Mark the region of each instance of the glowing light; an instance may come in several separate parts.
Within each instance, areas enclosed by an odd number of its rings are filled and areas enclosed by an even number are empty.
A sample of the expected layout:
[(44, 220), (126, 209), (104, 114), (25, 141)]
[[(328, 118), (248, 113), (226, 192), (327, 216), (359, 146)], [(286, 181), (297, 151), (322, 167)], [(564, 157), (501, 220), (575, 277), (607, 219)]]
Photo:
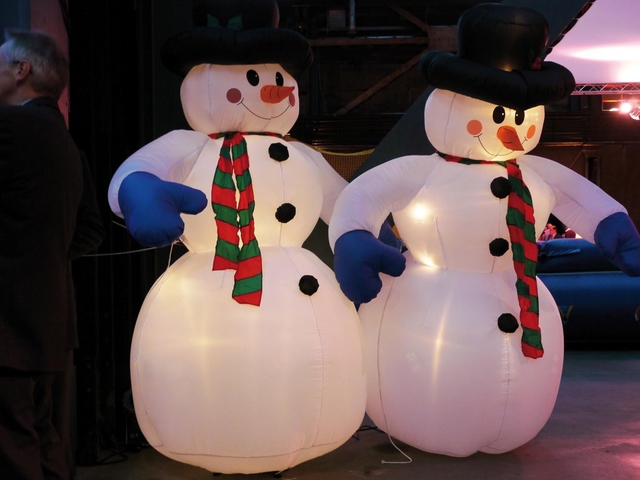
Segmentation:
[(433, 346), (432, 367), (432, 375), (433, 383), (431, 387), (433, 401), (437, 400), (437, 389), (435, 388), (439, 383), (440, 374), (442, 373), (440, 364), (443, 355), (444, 339), (446, 329), (448, 314), (450, 307), (446, 307), (442, 314)]
[(619, 110), (620, 113), (624, 113), (626, 114), (630, 113), (633, 107), (631, 103), (629, 102), (625, 102), (621, 103)]
[(569, 55), (577, 58), (595, 61), (617, 62), (632, 61), (640, 61), (640, 50), (637, 44), (618, 44), (616, 45), (602, 46), (580, 50), (569, 53)]
[(432, 256), (424, 254), (418, 253), (416, 253), (415, 258), (418, 262), (424, 265), (431, 267), (437, 267), (437, 265)]
[(425, 205), (421, 204), (416, 204), (416, 205), (412, 207), (412, 210), (411, 215), (413, 219), (420, 222), (424, 222), (429, 214), (429, 210)]
[(640, 81), (640, 61), (635, 62), (631, 62), (623, 63), (618, 66), (617, 78), (628, 79), (627, 81), (633, 82)]

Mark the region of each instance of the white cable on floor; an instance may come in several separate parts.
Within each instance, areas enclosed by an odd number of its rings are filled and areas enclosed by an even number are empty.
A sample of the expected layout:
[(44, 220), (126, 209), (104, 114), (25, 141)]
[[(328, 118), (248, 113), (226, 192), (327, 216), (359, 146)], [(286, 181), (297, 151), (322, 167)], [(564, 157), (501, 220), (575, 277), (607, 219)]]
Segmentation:
[(393, 441), (390, 435), (387, 433), (389, 440), (394, 447), (405, 457), (409, 460), (407, 461), (388, 461), (382, 460), (381, 463), (384, 464), (408, 464), (412, 463), (412, 458), (410, 457), (397, 446)]

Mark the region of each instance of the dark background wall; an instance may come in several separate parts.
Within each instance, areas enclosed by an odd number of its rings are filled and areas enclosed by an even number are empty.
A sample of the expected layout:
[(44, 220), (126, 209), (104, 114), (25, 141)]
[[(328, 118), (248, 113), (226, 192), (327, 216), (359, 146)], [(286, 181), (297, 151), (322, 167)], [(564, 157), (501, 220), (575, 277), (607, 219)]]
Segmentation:
[[(88, 153), (106, 231), (106, 239), (97, 252), (77, 261), (74, 267), (77, 292), (81, 346), (76, 355), (77, 385), (77, 439), (79, 463), (97, 463), (99, 448), (134, 448), (141, 440), (131, 408), (129, 393), (129, 346), (137, 314), (148, 289), (170, 261), (185, 251), (182, 247), (147, 250), (131, 239), (121, 221), (110, 212), (105, 195), (112, 175), (121, 163), (140, 147), (171, 130), (187, 127), (179, 100), (180, 79), (166, 71), (159, 60), (159, 49), (166, 38), (191, 25), (190, 0), (121, 0), (99, 1), (75, 0), (2, 0), (0, 7), (2, 26), (37, 27), (54, 35), (69, 51), (71, 62), (71, 82), (68, 106), (69, 129), (80, 147)], [(357, 2), (355, 31), (350, 28), (348, 15), (343, 27), (329, 28), (330, 10), (350, 10), (348, 0), (281, 1), (281, 27), (297, 30), (312, 40), (316, 60), (311, 69), (300, 77), (301, 116), (291, 134), (302, 141), (336, 152), (354, 152), (376, 147), (423, 94), (427, 86), (411, 62), (425, 49), (450, 45), (452, 27), (463, 10), (478, 1), (460, 0), (400, 1), (394, 2), (413, 17), (443, 29), (431, 34), (431, 45), (425, 43), (425, 32), (383, 2)], [(592, 180), (627, 207), (636, 224), (640, 222), (640, 123), (620, 115), (602, 112), (600, 98), (574, 97), (569, 101), (549, 109), (541, 143), (533, 153), (556, 160)], [(391, 37), (413, 38), (410, 43), (353, 42), (358, 38)]]

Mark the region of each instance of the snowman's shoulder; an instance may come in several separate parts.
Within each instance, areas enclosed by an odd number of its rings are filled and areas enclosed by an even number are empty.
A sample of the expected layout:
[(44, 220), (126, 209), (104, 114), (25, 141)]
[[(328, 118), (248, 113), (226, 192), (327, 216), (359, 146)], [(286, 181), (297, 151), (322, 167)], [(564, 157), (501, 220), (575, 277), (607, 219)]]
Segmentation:
[(321, 152), (308, 145), (298, 141), (290, 141), (286, 143), (299, 157), (313, 167), (318, 169), (323, 179), (331, 184), (339, 184), (340, 191), (346, 183), (339, 175)]
[(549, 184), (564, 183), (570, 179), (574, 181), (579, 177), (584, 178), (569, 168), (556, 161), (543, 157), (532, 155), (522, 155), (517, 161), (524, 174), (527, 172), (534, 172)]
[[(566, 166), (553, 160), (541, 157), (527, 155), (519, 158), (518, 162), (521, 167), (525, 181), (532, 177), (532, 172), (538, 176), (544, 184), (551, 188), (558, 202), (563, 202), (565, 198), (569, 203), (586, 205), (595, 201), (605, 204), (610, 197), (588, 179)], [(578, 224), (571, 222), (572, 226)], [(593, 212), (595, 207), (590, 207)]]
[(436, 155), (410, 155), (391, 159), (368, 170), (360, 177), (367, 177), (380, 176), (384, 178), (392, 179), (396, 178), (402, 183), (423, 183), (440, 163), (442, 163), (442, 159)]
[(191, 130), (173, 130), (160, 137), (153, 142), (159, 142), (163, 144), (181, 146), (187, 149), (191, 150), (195, 147), (203, 148), (211, 139), (205, 134)]
[(326, 166), (329, 166), (329, 163), (321, 152), (306, 144), (299, 141), (295, 140), (293, 141), (288, 141), (287, 146), (292, 149), (294, 153), (298, 154), (298, 156), (305, 160), (310, 161), (309, 163), (313, 164), (320, 168), (322, 172)]
[(363, 199), (374, 198), (383, 205), (388, 206), (390, 211), (395, 211), (404, 208), (418, 193), (425, 185), (435, 169), (441, 162), (430, 156), (420, 155), (412, 155), (395, 158), (387, 161), (366, 171), (351, 182), (347, 188), (351, 192), (359, 191), (364, 192)]
[(529, 168), (536, 168), (538, 169), (543, 168), (550, 163), (556, 163), (556, 162), (547, 158), (534, 155), (524, 154), (517, 158), (517, 161), (520, 166), (526, 166)]
[(179, 182), (186, 178), (197, 159), (209, 141), (209, 137), (201, 133), (189, 130), (175, 130), (168, 133), (147, 144), (130, 156), (120, 167), (116, 173), (114, 179), (135, 171), (143, 171), (151, 173), (164, 180)]
[(145, 145), (132, 155), (130, 158), (145, 159), (165, 159), (172, 164), (178, 162), (194, 153), (202, 150), (207, 143), (209, 139), (206, 135), (198, 132), (187, 130), (175, 130), (167, 133)]
[(304, 143), (297, 140), (291, 140), (287, 142), (290, 147), (308, 156), (318, 156), (316, 155), (322, 156), (322, 154), (318, 151), (312, 147)]
[(409, 155), (392, 159), (390, 162), (402, 163), (406, 168), (412, 168), (418, 170), (427, 170), (432, 169), (436, 166), (444, 163), (441, 157), (436, 154), (430, 155)]

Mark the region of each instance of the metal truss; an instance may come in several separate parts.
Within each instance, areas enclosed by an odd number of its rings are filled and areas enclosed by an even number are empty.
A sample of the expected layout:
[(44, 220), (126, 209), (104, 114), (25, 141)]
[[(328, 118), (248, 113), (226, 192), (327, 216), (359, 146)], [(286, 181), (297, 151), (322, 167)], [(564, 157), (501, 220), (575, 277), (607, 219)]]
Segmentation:
[(627, 93), (632, 93), (636, 94), (640, 93), (640, 83), (612, 83), (608, 84), (577, 84), (572, 94), (573, 95), (595, 95)]

